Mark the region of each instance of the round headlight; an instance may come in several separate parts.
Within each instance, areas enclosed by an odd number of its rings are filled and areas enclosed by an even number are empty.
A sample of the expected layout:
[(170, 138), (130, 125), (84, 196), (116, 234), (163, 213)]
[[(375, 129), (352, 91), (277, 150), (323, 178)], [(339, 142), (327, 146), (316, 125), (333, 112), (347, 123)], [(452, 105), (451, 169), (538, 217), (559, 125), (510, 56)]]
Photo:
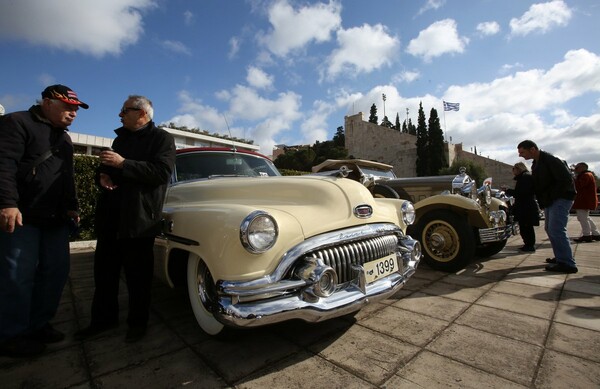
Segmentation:
[(255, 211), (246, 217), (243, 221), (240, 228), (240, 240), (245, 249), (252, 253), (262, 253), (274, 246), (278, 236), (278, 227), (273, 217), (264, 211)]
[(403, 219), (406, 225), (410, 225), (414, 223), (416, 216), (414, 207), (413, 203), (409, 201), (405, 201), (402, 205)]

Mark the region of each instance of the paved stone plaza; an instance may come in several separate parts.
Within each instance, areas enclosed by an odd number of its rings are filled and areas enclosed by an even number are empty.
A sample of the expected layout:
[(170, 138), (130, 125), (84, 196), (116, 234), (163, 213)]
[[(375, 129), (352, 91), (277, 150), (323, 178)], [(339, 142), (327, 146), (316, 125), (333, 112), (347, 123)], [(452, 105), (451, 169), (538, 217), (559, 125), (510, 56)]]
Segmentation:
[[(538, 240), (537, 253), (521, 253), (516, 249), (522, 245), (520, 237), (512, 237), (503, 251), (490, 259), (474, 263), (456, 275), (433, 271), (422, 264), (404, 288), (394, 298), (366, 307), (353, 318), (336, 319), (317, 324), (290, 322), (264, 328), (240, 331), (226, 340), (211, 339), (196, 324), (184, 289), (172, 290), (158, 283), (154, 285), (151, 321), (147, 337), (138, 343), (125, 344), (127, 292), (124, 283), (121, 289), (121, 326), (96, 339), (78, 343), (72, 333), (88, 324), (93, 287), (92, 250), (81, 245), (73, 245), (71, 276), (58, 314), (53, 323), (56, 328), (67, 333), (67, 340), (49, 347), (45, 354), (30, 361), (0, 357), (0, 380), (2, 388), (109, 388), (132, 387), (155, 388), (408, 388), (567, 388), (599, 388), (600, 382), (600, 242), (572, 244), (579, 270), (577, 274), (552, 274), (544, 271), (544, 259), (553, 255), (546, 235), (540, 226), (536, 231)], [(576, 217), (569, 217), (569, 235), (576, 238), (580, 229)]]

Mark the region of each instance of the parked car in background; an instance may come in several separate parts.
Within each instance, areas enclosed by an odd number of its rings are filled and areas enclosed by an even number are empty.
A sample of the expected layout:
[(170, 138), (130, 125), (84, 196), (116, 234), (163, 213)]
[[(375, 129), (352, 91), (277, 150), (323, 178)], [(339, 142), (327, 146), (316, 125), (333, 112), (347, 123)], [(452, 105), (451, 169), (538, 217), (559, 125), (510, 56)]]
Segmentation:
[(155, 240), (156, 275), (170, 285), (187, 285), (191, 306), (201, 328), (210, 335), (218, 335), (228, 327), (253, 327), (294, 319), (315, 322), (353, 313), (367, 304), (386, 299), (398, 291), (415, 272), (421, 257), (420, 243), (406, 234), (406, 229), (414, 220), (415, 214), (412, 202), (403, 200), (375, 199), (364, 186), (354, 181), (332, 177), (299, 176), (282, 177), (269, 158), (253, 152), (222, 148), (195, 148), (178, 150), (175, 170), (163, 209), (163, 234)]
[(518, 224), (513, 221), (510, 212), (510, 204), (492, 197), (490, 186), (486, 184), (479, 188), (463, 169), (455, 176), (450, 175), (408, 178), (399, 178), (395, 176), (391, 165), (357, 159), (348, 160), (328, 160), (314, 167), (313, 172), (320, 175), (343, 176), (360, 182), (371, 191), (374, 197), (399, 198), (409, 199), (414, 202), (416, 214), (415, 223), (408, 228), (408, 233), (419, 240), (423, 248), (423, 260), (433, 268), (451, 272), (464, 268), (475, 256), (488, 257), (500, 252), (505, 246), (508, 238), (514, 234), (518, 234)]

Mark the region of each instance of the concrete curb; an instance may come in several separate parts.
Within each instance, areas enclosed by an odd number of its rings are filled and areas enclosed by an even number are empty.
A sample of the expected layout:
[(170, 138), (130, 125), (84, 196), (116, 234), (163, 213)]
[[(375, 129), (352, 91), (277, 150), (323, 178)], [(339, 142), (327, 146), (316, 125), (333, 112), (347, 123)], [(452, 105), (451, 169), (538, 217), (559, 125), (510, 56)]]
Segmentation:
[(90, 240), (86, 241), (80, 241), (70, 242), (70, 250), (77, 251), (94, 251), (96, 247), (96, 240)]

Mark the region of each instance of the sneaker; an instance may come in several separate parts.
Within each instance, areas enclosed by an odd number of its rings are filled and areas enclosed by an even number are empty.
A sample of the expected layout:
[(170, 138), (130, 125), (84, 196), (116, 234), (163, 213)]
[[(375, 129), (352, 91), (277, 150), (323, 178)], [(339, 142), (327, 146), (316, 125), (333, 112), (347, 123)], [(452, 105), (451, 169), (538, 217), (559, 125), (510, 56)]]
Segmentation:
[(0, 343), (0, 355), (16, 358), (24, 358), (33, 357), (43, 353), (46, 347), (45, 344), (25, 336), (17, 336)]
[(147, 327), (143, 326), (137, 326), (133, 327), (130, 327), (126, 333), (125, 342), (129, 343), (133, 343), (138, 341), (142, 339), (146, 334), (147, 330)]
[(593, 237), (589, 235), (587, 236), (583, 236), (574, 239), (574, 242), (581, 243), (587, 242), (591, 242), (593, 241)]
[(86, 340), (97, 336), (104, 332), (118, 327), (118, 324), (90, 324), (89, 326), (74, 333), (74, 340), (81, 341)]
[(578, 271), (577, 267), (573, 267), (566, 265), (562, 263), (557, 263), (555, 264), (550, 264), (545, 267), (546, 272), (547, 271), (554, 272), (567, 273), (571, 274), (572, 273), (577, 273)]
[(523, 252), (535, 252), (536, 250), (534, 246), (530, 246), (526, 245), (519, 248), (519, 250)]
[(556, 258), (546, 258), (545, 262), (550, 264), (554, 264), (558, 262), (557, 261)]
[(48, 323), (45, 326), (38, 330), (33, 332), (28, 335), (29, 338), (37, 341), (43, 343), (56, 343), (61, 341), (65, 338), (65, 334), (55, 329)]

